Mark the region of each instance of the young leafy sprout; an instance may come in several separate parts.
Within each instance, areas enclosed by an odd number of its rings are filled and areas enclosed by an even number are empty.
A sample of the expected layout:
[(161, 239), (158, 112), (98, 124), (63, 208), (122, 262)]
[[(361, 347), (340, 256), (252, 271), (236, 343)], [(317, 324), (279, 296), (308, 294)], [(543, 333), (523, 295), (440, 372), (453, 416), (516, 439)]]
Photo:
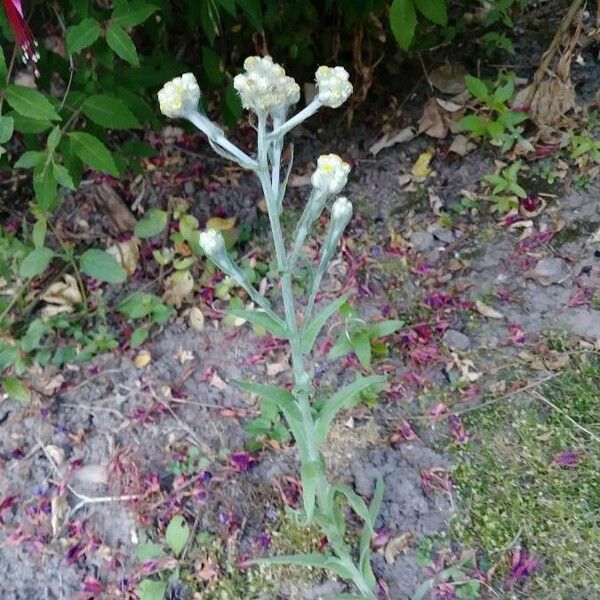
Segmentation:
[[(318, 524), (330, 543), (325, 553), (273, 557), (254, 561), (272, 564), (294, 564), (328, 569), (340, 577), (353, 582), (363, 598), (376, 599), (376, 580), (370, 563), (370, 547), (383, 492), (382, 481), (377, 483), (370, 506), (349, 487), (330, 483), (321, 449), (332, 422), (339, 410), (353, 406), (361, 392), (386, 380), (380, 376), (360, 377), (328, 399), (317, 412), (313, 406), (311, 373), (307, 369), (304, 356), (309, 353), (326, 321), (347, 300), (348, 294), (336, 299), (313, 316), (313, 311), (320, 284), (354, 211), (347, 197), (337, 197), (346, 185), (351, 166), (334, 153), (320, 156), (311, 178), (312, 188), (288, 246), (285, 239), (280, 217), (291, 164), (282, 172), (282, 158), (285, 134), (323, 107), (338, 108), (350, 97), (352, 88), (347, 71), (342, 67), (319, 67), (315, 75), (316, 95), (305, 108), (288, 118), (289, 110), (300, 100), (300, 87), (272, 58), (252, 56), (244, 61), (244, 72), (235, 77), (234, 86), (240, 96), (243, 107), (256, 115), (257, 147), (255, 157), (249, 155), (226, 138), (223, 130), (210, 120), (199, 107), (200, 90), (193, 74), (186, 74), (167, 83), (158, 94), (161, 111), (167, 116), (187, 119), (206, 135), (213, 149), (222, 156), (254, 172), (260, 181), (267, 206), (281, 288), (283, 315), (279, 315), (265, 296), (248, 282), (244, 273), (229, 256), (221, 232), (210, 230), (201, 233), (199, 243), (208, 258), (245, 290), (260, 310), (256, 311), (232, 310), (234, 314), (268, 329), (274, 335), (287, 340), (292, 351), (293, 390), (238, 381), (239, 387), (275, 403), (283, 416), (294, 439), (300, 457), (304, 510), (297, 515), (305, 522)], [(313, 271), (302, 319), (298, 319), (299, 300), (294, 295), (293, 279), (306, 237), (329, 203), (330, 222), (317, 264)], [(346, 524), (340, 511), (341, 503), (353, 510), (365, 524), (357, 553), (347, 543)]]

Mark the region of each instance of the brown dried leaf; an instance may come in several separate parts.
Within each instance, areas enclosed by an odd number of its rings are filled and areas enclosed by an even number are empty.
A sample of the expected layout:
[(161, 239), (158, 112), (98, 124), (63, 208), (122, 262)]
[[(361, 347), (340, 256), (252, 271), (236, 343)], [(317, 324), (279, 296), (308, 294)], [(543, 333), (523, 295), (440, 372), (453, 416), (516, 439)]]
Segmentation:
[(392, 146), (396, 144), (411, 141), (415, 136), (415, 130), (411, 127), (406, 127), (400, 130), (390, 131), (386, 133), (373, 144), (370, 146), (369, 151), (374, 156), (378, 154), (381, 150)]
[(97, 187), (96, 193), (95, 202), (98, 209), (103, 212), (107, 218), (112, 234), (117, 234), (129, 231), (133, 231), (137, 222), (134, 216), (128, 207), (114, 189), (105, 183)]
[(476, 300), (475, 303), (478, 312), (482, 315), (488, 318), (495, 319), (503, 319), (504, 317), (500, 312), (487, 305), (480, 300)]
[(126, 241), (118, 242), (107, 248), (106, 252), (114, 258), (124, 269), (129, 276), (132, 276), (136, 271), (139, 261), (139, 246), (140, 242), (137, 238), (133, 237)]
[(192, 291), (194, 286), (194, 280), (189, 270), (174, 272), (165, 282), (165, 290), (162, 297), (163, 301), (178, 308), (181, 306), (185, 298), (187, 298)]
[(419, 122), (418, 133), (424, 133), (432, 137), (440, 139), (445, 138), (450, 130), (453, 134), (458, 131), (456, 123), (462, 115), (463, 111), (462, 106), (453, 102), (446, 101), (436, 98), (430, 98), (425, 105)]
[(429, 72), (428, 77), (429, 83), (443, 93), (452, 95), (462, 93), (465, 89), (465, 77), (468, 73), (465, 67), (458, 63), (448, 63), (439, 66)]
[(415, 542), (415, 532), (406, 532), (401, 535), (391, 539), (386, 546), (384, 552), (386, 563), (390, 565), (394, 563), (396, 558), (399, 554), (407, 551), (410, 546)]

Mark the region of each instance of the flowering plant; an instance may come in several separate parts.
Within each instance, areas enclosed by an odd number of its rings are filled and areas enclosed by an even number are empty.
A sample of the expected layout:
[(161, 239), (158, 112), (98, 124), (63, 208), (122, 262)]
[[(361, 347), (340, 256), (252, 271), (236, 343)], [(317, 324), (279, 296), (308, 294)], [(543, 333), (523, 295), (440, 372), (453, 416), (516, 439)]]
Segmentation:
[[(194, 75), (187, 73), (167, 83), (158, 95), (161, 110), (166, 116), (186, 118), (207, 135), (210, 144), (217, 153), (255, 172), (260, 181), (267, 205), (282, 293), (283, 315), (279, 315), (266, 297), (251, 285), (227, 252), (223, 238), (218, 231), (208, 230), (200, 233), (200, 246), (213, 262), (247, 292), (261, 311), (235, 311), (241, 316), (268, 329), (273, 335), (288, 340), (291, 350), (294, 385), (292, 390), (261, 384), (238, 382), (239, 387), (273, 401), (282, 413), (295, 440), (300, 455), (304, 510), (297, 516), (306, 523), (316, 523), (327, 537), (328, 547), (325, 553), (278, 556), (256, 560), (255, 563), (291, 564), (328, 569), (342, 578), (354, 583), (363, 598), (376, 599), (376, 580), (370, 562), (370, 546), (383, 493), (383, 483), (378, 481), (370, 506), (348, 486), (330, 483), (327, 477), (325, 461), (320, 449), (326, 439), (330, 425), (339, 410), (354, 405), (361, 391), (385, 381), (381, 376), (360, 377), (333, 395), (317, 410), (311, 402), (313, 388), (305, 360), (327, 320), (348, 299), (345, 294), (314, 314), (316, 297), (323, 277), (340, 239), (352, 216), (352, 204), (346, 197), (337, 197), (347, 182), (350, 166), (335, 154), (320, 156), (311, 179), (312, 189), (288, 248), (285, 241), (280, 218), (291, 165), (282, 174), (282, 155), (285, 134), (323, 107), (338, 108), (353, 93), (347, 71), (341, 67), (319, 67), (316, 73), (317, 94), (303, 110), (288, 118), (288, 111), (300, 98), (299, 85), (268, 57), (248, 57), (244, 64), (245, 72), (235, 77), (234, 84), (244, 107), (256, 114), (257, 148), (256, 157), (250, 156), (227, 139), (223, 131), (202, 112), (198, 105), (201, 93)], [(329, 204), (330, 221), (317, 266), (313, 270), (306, 303), (300, 321), (292, 284), (305, 241), (313, 225)], [(347, 542), (344, 504), (350, 507), (365, 523), (357, 554)]]

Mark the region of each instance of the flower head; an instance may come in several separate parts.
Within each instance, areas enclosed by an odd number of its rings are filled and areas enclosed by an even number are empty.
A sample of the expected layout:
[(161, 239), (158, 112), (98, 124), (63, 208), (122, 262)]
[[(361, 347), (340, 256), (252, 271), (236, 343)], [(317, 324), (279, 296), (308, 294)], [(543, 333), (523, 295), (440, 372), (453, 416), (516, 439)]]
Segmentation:
[(340, 197), (332, 204), (331, 213), (332, 224), (337, 227), (339, 227), (343, 230), (349, 222), (352, 215), (353, 208), (351, 202), (345, 197)]
[(283, 67), (273, 61), (270, 56), (263, 57), (251, 56), (246, 59), (244, 63), (245, 73), (237, 75), (234, 79), (234, 86), (240, 97), (244, 108), (252, 110), (258, 114), (264, 114), (281, 109), (286, 109), (291, 105), (297, 103), (300, 97), (300, 88), (293, 78), (286, 75)]
[(349, 80), (349, 73), (342, 67), (338, 66), (334, 67), (321, 66), (317, 69), (315, 77), (318, 91), (317, 96), (321, 104), (333, 108), (337, 108), (343, 104), (352, 93), (353, 87)]
[(201, 232), (199, 236), (199, 243), (205, 254), (216, 262), (216, 259), (224, 255), (226, 251), (224, 238), (218, 230), (208, 229), (208, 230)]
[(335, 195), (339, 193), (346, 184), (350, 169), (350, 165), (344, 161), (336, 154), (320, 155), (317, 162), (317, 168), (311, 178), (311, 182), (314, 188), (329, 195)]
[(166, 116), (171, 118), (184, 117), (196, 111), (201, 95), (200, 89), (195, 77), (192, 73), (186, 73), (181, 76), (173, 79), (165, 84), (158, 94), (158, 98), (161, 112)]

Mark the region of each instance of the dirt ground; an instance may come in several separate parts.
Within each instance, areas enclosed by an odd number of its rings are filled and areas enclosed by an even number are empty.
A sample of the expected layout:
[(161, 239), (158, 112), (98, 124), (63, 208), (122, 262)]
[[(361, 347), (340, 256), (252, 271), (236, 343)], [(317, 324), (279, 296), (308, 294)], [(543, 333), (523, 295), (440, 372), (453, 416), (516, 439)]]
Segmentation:
[[(447, 530), (450, 517), (461, 508), (447, 473), (452, 463), (446, 447), (461, 440), (460, 418), (445, 418), (476, 405), (492, 391), (498, 392), (498, 371), (519, 360), (539, 369), (541, 379), (560, 358), (544, 341), (558, 335), (573, 347), (600, 340), (600, 315), (591, 302), (600, 285), (600, 247), (592, 235), (600, 229), (599, 179), (584, 191), (563, 180), (546, 189), (543, 211), (510, 223), (490, 214), (454, 213), (460, 190), (478, 191), (483, 176), (494, 168), (490, 152), (483, 147), (463, 158), (444, 153), (441, 144), (423, 136), (381, 151), (375, 159), (368, 150), (378, 132), (368, 118), (349, 133), (331, 137), (314, 128), (297, 142), (300, 171), (320, 151), (336, 151), (352, 162), (354, 168), (347, 194), (355, 202), (355, 217), (325, 286), (325, 296), (332, 296), (341, 288), (356, 288), (356, 303), (365, 318), (405, 318), (406, 327), (388, 339), (389, 355), (376, 362), (374, 371), (388, 374), (389, 385), (374, 405), (361, 405), (338, 421), (327, 444), (326, 457), (334, 475), (368, 499), (378, 476), (384, 476), (385, 495), (378, 523), (386, 540), (408, 535), (406, 545), (387, 561), (382, 547), (373, 558), (384, 596), (396, 600), (409, 598), (432, 573), (418, 564), (417, 539)], [(160, 568), (136, 558), (135, 549), (146, 535), (157, 541), (173, 514), (184, 514), (196, 533), (209, 532), (224, 542), (228, 561), (241, 565), (244, 558), (271, 551), (266, 541), (281, 525), (284, 505), (294, 506), (298, 499), (297, 466), (294, 448), (270, 448), (251, 456), (244, 452), (244, 423), (257, 413), (257, 403), (230, 383), (236, 379), (289, 383), (286, 346), (268, 337), (256, 338), (249, 327), (225, 327), (210, 309), (202, 332), (192, 329), (185, 317), (178, 317), (146, 345), (153, 359), (141, 369), (134, 366), (135, 351), (115, 352), (64, 372), (65, 380), (57, 393), (25, 407), (6, 399), (0, 405), (0, 567), (0, 597), (12, 600), (82, 598), (131, 598), (139, 580)], [(199, 218), (217, 213), (254, 215), (260, 196), (252, 180), (243, 178), (236, 189), (200, 186), (191, 178), (177, 193), (195, 201)], [(362, 368), (353, 357), (333, 363), (325, 357), (333, 332), (321, 339), (312, 362), (323, 392), (351, 379)], [(294, 584), (281, 578), (279, 592), (251, 597), (314, 599), (346, 591), (340, 582), (323, 580)], [(423, 186), (408, 190), (400, 183), (423, 150), (437, 145), (431, 173)], [(197, 139), (196, 156), (186, 156), (185, 170), (200, 165), (206, 181), (222, 174), (222, 162), (203, 158), (208, 146)], [(190, 447), (199, 448), (199, 458), (184, 475), (173, 473), (173, 464), (184, 462)], [(170, 586), (169, 598), (191, 598), (184, 587)], [(302, 186), (293, 188), (292, 208), (301, 205)], [(451, 226), (440, 226), (440, 210), (453, 214)], [(540, 182), (528, 181), (534, 194)]]

